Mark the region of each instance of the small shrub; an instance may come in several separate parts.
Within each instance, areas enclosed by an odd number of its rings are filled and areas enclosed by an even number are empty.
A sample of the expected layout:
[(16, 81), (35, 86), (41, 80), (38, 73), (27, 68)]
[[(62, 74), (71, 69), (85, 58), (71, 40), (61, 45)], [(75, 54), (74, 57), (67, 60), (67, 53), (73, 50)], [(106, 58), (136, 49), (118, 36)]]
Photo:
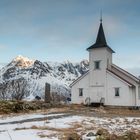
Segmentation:
[(98, 129), (97, 134), (96, 132), (97, 137), (96, 140), (110, 140), (110, 134), (106, 129), (100, 128), (102, 129)]
[(108, 130), (104, 129), (100, 128), (102, 129), (98, 129), (98, 132), (97, 130), (96, 135), (99, 135), (108, 136), (109, 134)]
[(137, 138), (137, 136), (135, 132), (127, 131), (125, 134), (119, 137), (120, 140), (137, 140), (136, 136)]
[(110, 140), (118, 140), (118, 136), (114, 134), (111, 134), (110, 136)]
[(64, 136), (62, 140), (81, 140), (81, 138), (77, 133), (73, 132), (74, 133), (68, 133), (64, 134)]
[(40, 129), (35, 125), (34, 125), (30, 127), (32, 128), (30, 129)]

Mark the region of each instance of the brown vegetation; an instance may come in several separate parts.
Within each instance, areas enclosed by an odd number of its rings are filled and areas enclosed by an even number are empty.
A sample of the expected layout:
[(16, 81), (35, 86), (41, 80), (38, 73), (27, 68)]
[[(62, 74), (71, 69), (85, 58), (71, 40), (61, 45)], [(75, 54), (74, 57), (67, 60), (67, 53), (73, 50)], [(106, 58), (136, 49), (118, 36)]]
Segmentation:
[(140, 140), (140, 133), (139, 132), (131, 131), (127, 131), (124, 133), (120, 135), (112, 134), (110, 134), (107, 130), (103, 129), (99, 129), (96, 134), (97, 134), (97, 136), (96, 140)]
[(15, 100), (9, 101), (11, 100), (7, 101), (1, 100), (0, 103), (0, 114), (4, 114), (15, 113), (22, 113), (20, 112), (24, 113), (26, 112), (39, 110), (52, 108), (57, 107), (62, 107), (59, 103), (59, 105), (55, 103), (45, 103), (42, 101), (29, 101), (31, 102), (25, 101), (19, 101)]

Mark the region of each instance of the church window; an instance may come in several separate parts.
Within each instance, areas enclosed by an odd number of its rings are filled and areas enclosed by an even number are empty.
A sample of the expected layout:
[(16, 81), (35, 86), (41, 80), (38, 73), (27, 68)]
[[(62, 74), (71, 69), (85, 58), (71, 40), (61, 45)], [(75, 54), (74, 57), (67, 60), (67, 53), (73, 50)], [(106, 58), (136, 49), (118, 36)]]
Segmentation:
[(83, 96), (83, 88), (79, 88), (79, 96)]
[(120, 89), (119, 88), (115, 88), (115, 97), (119, 97), (120, 95)]
[(94, 64), (95, 69), (100, 69), (100, 61), (95, 61)]

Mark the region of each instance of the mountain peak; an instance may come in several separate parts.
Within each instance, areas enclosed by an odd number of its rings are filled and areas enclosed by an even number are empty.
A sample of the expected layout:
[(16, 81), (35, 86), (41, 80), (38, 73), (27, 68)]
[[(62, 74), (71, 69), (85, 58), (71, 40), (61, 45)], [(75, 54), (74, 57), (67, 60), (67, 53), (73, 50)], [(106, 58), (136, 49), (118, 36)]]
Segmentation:
[(16, 66), (24, 68), (24, 67), (28, 67), (32, 65), (33, 65), (34, 61), (30, 59), (27, 57), (21, 56), (23, 55), (19, 55), (13, 59), (11, 63), (15, 65)]
[(27, 57), (25, 57), (21, 55), (19, 55), (13, 59), (13, 61), (17, 61), (21, 60), (26, 61), (32, 61)]
[[(72, 64), (74, 63), (69, 61), (63, 63), (57, 62), (42, 62), (38, 60), (33, 61), (26, 57), (24, 57), (20, 55), (18, 55), (13, 61), (4, 67), (0, 72), (0, 84), (4, 84), (2, 85), (7, 88), (4, 90), (7, 99), (11, 99), (15, 93), (14, 90), (16, 90), (16, 88), (10, 88), (12, 87), (16, 87), (18, 86), (17, 82), (26, 82), (27, 84), (25, 88), (27, 91), (28, 95), (36, 96), (37, 95), (41, 97), (44, 97), (44, 92), (45, 84), (46, 82), (50, 84), (51, 86), (51, 92), (61, 94), (59, 95), (69, 96), (70, 90), (69, 85), (76, 79), (83, 74), (88, 71), (87, 61), (82, 61), (76, 64)], [(8, 82), (8, 87), (7, 85)]]

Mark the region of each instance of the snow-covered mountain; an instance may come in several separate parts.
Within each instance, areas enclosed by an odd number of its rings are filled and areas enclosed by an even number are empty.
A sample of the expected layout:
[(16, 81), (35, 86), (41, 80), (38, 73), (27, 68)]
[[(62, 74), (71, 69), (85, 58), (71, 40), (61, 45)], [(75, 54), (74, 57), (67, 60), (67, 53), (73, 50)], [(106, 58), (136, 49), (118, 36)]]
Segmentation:
[[(38, 60), (31, 60), (25, 57), (21, 56), (18, 56), (14, 59), (7, 65), (0, 70), (0, 98), (13, 98), (13, 94), (15, 98), (15, 94), (16, 95), (14, 87), (20, 85), (24, 85), (22, 81), (26, 81), (26, 93), (29, 93), (25, 95), (25, 96), (29, 98), (38, 95), (42, 97), (44, 96), (44, 92), (45, 84), (46, 82), (51, 84), (51, 91), (54, 92), (68, 96), (70, 92), (70, 90), (69, 85), (76, 79), (87, 71), (88, 69), (89, 64), (87, 60), (84, 60), (79, 63), (72, 63), (68, 61), (62, 63), (54, 62), (42, 62)], [(22, 90), (24, 89), (19, 89)]]

